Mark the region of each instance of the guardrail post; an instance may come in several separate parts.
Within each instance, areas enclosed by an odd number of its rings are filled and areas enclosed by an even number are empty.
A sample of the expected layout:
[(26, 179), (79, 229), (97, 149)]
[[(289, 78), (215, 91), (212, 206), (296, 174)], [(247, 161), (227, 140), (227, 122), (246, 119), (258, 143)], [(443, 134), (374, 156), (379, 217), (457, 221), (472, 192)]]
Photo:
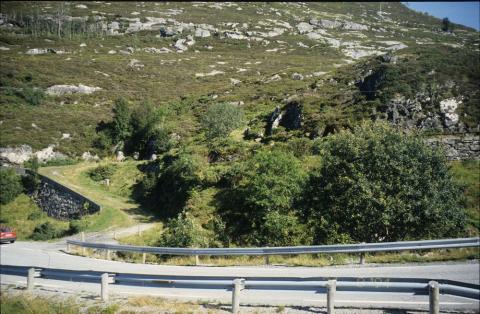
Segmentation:
[(102, 301), (108, 301), (108, 288), (109, 274), (107, 273), (103, 273), (101, 276), (101, 297)]
[(30, 268), (28, 269), (27, 284), (27, 290), (29, 291), (33, 290), (34, 286), (35, 270), (35, 268)]
[(232, 300), (232, 313), (236, 314), (239, 310), (240, 304), (240, 293), (243, 288), (244, 288), (245, 284), (245, 279), (234, 279), (233, 281)]
[(146, 255), (145, 251), (142, 255), (142, 263), (145, 264), (146, 262)]
[(270, 263), (269, 259), (269, 255), (265, 255), (265, 265), (269, 265)]
[(67, 253), (70, 253), (70, 248), (71, 250), (70, 245), (67, 241), (67, 245), (66, 249)]
[(106, 250), (106, 260), (110, 260), (111, 258), (111, 250), (107, 249)]
[(429, 313), (432, 314), (439, 314), (439, 286), (438, 282), (434, 281), (430, 281), (428, 285), (429, 289)]
[(360, 259), (359, 264), (364, 265), (365, 263), (365, 253), (361, 252), (363, 253), (360, 253)]
[[(85, 234), (82, 230), (81, 235), (81, 241), (84, 242), (85, 242)], [(86, 255), (86, 248), (84, 247), (82, 247), (82, 255)]]
[(336, 280), (329, 280), (326, 285), (327, 289), (327, 314), (333, 314), (334, 312), (334, 300), (336, 292)]
[[(360, 255), (360, 259), (359, 264), (364, 265), (365, 263), (365, 252), (361, 252)], [(360, 243), (363, 244), (365, 244), (365, 242)]]
[(198, 266), (200, 264), (199, 260), (199, 256), (197, 255), (195, 255), (195, 266)]

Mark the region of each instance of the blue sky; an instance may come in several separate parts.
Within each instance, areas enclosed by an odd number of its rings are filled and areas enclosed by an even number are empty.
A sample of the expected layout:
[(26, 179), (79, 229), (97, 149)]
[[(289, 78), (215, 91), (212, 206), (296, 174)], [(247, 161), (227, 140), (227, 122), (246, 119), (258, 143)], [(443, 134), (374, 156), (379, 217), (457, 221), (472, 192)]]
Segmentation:
[(475, 2), (401, 2), (407, 5), (411, 9), (422, 12), (426, 12), (431, 15), (440, 18), (448, 17), (451, 22), (475, 28), (476, 30), (480, 30), (480, 0)]

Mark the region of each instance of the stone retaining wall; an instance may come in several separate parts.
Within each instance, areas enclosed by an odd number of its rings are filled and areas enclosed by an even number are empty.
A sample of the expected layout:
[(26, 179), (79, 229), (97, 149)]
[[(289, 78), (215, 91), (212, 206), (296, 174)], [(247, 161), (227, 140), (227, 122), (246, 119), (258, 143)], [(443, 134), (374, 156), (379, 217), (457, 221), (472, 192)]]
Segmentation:
[(450, 160), (480, 159), (480, 134), (447, 135), (440, 136), (429, 138), (426, 142), (430, 145), (436, 147), (440, 146), (445, 149), (446, 157)]
[[(96, 213), (101, 210), (101, 206), (89, 199), (65, 186), (45, 176), (38, 174), (40, 180), (40, 184), (37, 191), (32, 196), (32, 198), (39, 207), (50, 216), (58, 219), (62, 219), (66, 220), (79, 218), (85, 215)], [(17, 173), (22, 174), (32, 174), (33, 172), (28, 169), (21, 169), (17, 168)]]

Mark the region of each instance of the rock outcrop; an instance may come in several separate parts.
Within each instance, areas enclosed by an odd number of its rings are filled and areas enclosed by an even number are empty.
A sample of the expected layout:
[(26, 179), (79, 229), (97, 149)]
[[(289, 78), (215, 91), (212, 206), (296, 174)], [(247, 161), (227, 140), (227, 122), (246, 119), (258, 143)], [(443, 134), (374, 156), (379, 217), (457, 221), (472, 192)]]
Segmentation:
[(92, 87), (80, 84), (78, 86), (72, 85), (54, 85), (48, 88), (47, 87), (46, 93), (50, 95), (55, 95), (55, 96), (59, 95), (70, 94), (90, 94), (94, 92), (102, 90), (102, 88), (98, 87)]

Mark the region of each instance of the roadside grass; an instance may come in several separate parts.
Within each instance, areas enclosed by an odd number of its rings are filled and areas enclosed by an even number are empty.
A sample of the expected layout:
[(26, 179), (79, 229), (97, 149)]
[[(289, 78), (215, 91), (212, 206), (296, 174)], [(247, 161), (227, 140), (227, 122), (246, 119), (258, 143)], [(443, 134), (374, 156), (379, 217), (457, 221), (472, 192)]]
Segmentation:
[(87, 301), (79, 299), (79, 296), (61, 296), (51, 293), (43, 295), (28, 294), (21, 291), (17, 291), (13, 289), (2, 290), (0, 294), (0, 314), (17, 314), (21, 313), (44, 314), (74, 314), (83, 313), (87, 314), (142, 313), (195, 313), (199, 312), (218, 313), (224, 313), (221, 307), (230, 307), (223, 304), (206, 300), (192, 301), (183, 301), (158, 297), (146, 296), (125, 297), (118, 298), (113, 296), (109, 302), (105, 303), (92, 299)]
[(76, 314), (80, 312), (80, 307), (72, 299), (66, 300), (60, 300), (54, 297), (46, 298), (30, 295), (10, 295), (3, 292), (0, 294), (1, 314), (35, 313), (42, 314)]
[(58, 230), (66, 231), (69, 227), (68, 222), (55, 219), (50, 217), (38, 207), (28, 195), (24, 194), (21, 194), (11, 202), (5, 205), (1, 205), (0, 216), (0, 224), (4, 224), (16, 230), (18, 240), (28, 240), (32, 234), (35, 227), (46, 222), (49, 222), (55, 226)]
[(465, 187), (464, 195), (465, 197), (465, 205), (468, 218), (468, 223), (472, 227), (468, 228), (472, 231), (473, 235), (478, 235), (480, 228), (480, 160), (468, 160), (464, 161), (453, 161), (451, 171), (456, 181)]

